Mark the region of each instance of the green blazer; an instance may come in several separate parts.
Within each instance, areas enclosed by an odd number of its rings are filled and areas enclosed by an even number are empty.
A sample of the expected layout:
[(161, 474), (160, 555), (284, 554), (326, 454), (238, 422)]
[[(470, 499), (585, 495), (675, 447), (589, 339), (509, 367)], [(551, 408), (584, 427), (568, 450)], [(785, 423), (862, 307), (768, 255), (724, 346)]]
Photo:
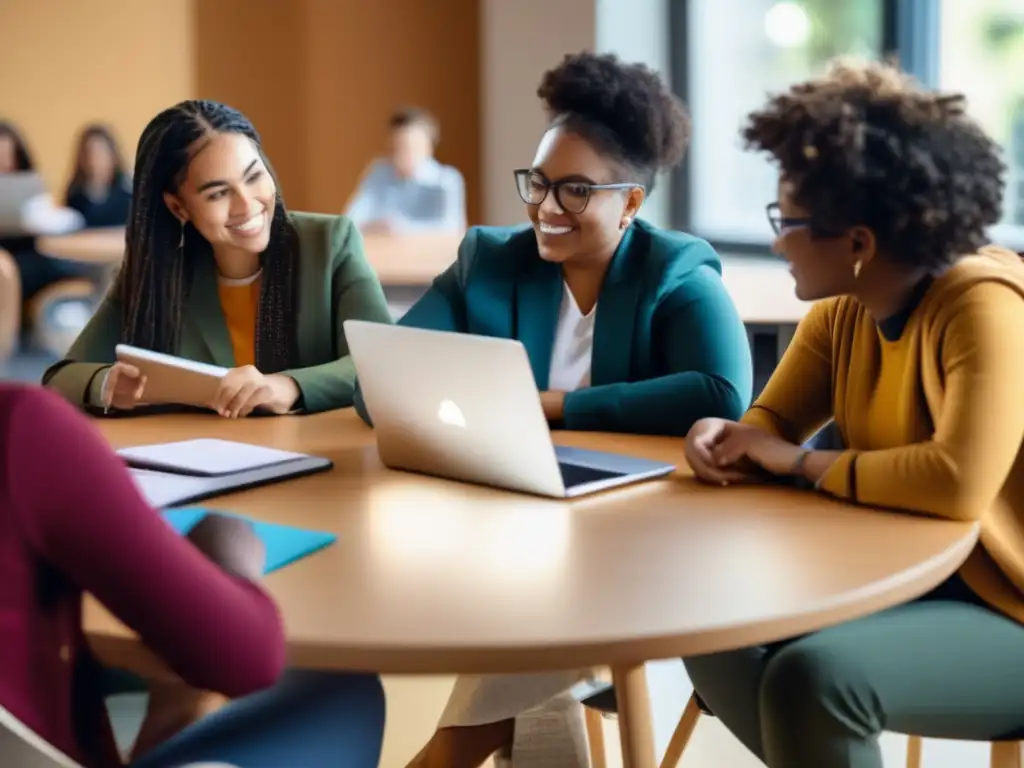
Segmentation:
[[(752, 392), (752, 360), (744, 326), (721, 280), (721, 261), (708, 243), (697, 238), (636, 221), (626, 233), (613, 258), (598, 298), (590, 386), (565, 395), (563, 424), (566, 429), (673, 435), (684, 435), (695, 421), (705, 417), (738, 419), (748, 407)], [(476, 227), (470, 230), (460, 246), (456, 262), (433, 281), (431, 289), (399, 320), (399, 325), (517, 339), (525, 345), (538, 390), (548, 389), (549, 369), (563, 291), (562, 268), (539, 257), (533, 228)], [(370, 421), (358, 391), (354, 402), (361, 416)]]
[[(345, 319), (356, 318), (388, 323), (393, 322), (380, 284), (365, 256), (362, 236), (345, 216), (293, 213), (290, 218), (299, 232), (301, 247), (301, 260), (298, 308), (298, 368), (282, 372), (296, 380), (301, 392), (304, 411), (316, 412), (351, 406), (356, 377), (342, 325)], [(122, 305), (113, 292), (107, 296), (69, 350), (67, 357), (47, 370), (42, 382), (79, 406), (99, 405), (103, 373), (115, 360), (115, 346), (122, 341)], [(185, 312), (178, 356), (225, 367), (235, 367), (233, 350), (219, 300), (215, 265), (212, 259), (198, 262)]]

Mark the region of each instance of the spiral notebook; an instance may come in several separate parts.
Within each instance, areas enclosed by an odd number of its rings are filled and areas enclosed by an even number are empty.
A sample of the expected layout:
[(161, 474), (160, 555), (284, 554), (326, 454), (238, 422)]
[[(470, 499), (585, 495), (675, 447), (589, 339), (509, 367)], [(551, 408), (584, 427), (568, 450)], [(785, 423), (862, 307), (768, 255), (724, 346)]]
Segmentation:
[(268, 574), (315, 553), (333, 544), (337, 539), (336, 534), (253, 520), (243, 515), (197, 507), (166, 510), (161, 513), (170, 525), (181, 535), (185, 535), (210, 512), (231, 516), (248, 521), (266, 548), (267, 561), (264, 573)]

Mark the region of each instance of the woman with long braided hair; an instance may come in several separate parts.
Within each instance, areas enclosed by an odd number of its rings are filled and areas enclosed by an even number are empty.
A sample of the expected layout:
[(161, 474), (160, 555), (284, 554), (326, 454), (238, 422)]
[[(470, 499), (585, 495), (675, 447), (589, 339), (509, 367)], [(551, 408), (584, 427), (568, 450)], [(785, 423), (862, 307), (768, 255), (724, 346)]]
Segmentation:
[(43, 382), (77, 405), (124, 411), (145, 402), (145, 379), (137, 368), (115, 360), (115, 345), (123, 343), (229, 368), (211, 407), (225, 417), (243, 417), (258, 409), (269, 413), (314, 412), (352, 405), (355, 374), (341, 323), (349, 318), (391, 322), (381, 287), (365, 258), (361, 237), (345, 216), (288, 213), (253, 124), (237, 110), (215, 101), (189, 100), (161, 112), (146, 126), (138, 145), (124, 263), (112, 290), (62, 361), (47, 370)]

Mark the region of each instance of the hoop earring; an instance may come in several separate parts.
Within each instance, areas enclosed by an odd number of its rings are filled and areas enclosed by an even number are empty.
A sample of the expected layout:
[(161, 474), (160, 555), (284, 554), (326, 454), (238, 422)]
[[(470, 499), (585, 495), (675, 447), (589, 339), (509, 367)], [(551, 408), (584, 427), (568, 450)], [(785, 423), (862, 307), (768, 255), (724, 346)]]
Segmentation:
[(185, 242), (185, 222), (181, 222), (180, 233), (180, 237), (178, 245), (178, 250), (183, 250)]
[(853, 275), (855, 280), (858, 279), (862, 268), (862, 260), (857, 260), (853, 266)]

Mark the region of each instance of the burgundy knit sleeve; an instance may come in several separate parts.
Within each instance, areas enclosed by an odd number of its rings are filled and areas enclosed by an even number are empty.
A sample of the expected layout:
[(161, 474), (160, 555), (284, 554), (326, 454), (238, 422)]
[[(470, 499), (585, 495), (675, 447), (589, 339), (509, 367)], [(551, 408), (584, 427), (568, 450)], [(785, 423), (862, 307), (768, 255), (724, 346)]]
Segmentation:
[(0, 387), (0, 411), (9, 411), (0, 458), (5, 464), (0, 483), (6, 483), (20, 529), (37, 555), (85, 591), (90, 592), (132, 630), (186, 682), (195, 687), (236, 697), (274, 685), (285, 664), (285, 641), (279, 614), (270, 597), (256, 585), (226, 574), (177, 533), (142, 499), (123, 464), (90, 422), (57, 396), (38, 388)]

